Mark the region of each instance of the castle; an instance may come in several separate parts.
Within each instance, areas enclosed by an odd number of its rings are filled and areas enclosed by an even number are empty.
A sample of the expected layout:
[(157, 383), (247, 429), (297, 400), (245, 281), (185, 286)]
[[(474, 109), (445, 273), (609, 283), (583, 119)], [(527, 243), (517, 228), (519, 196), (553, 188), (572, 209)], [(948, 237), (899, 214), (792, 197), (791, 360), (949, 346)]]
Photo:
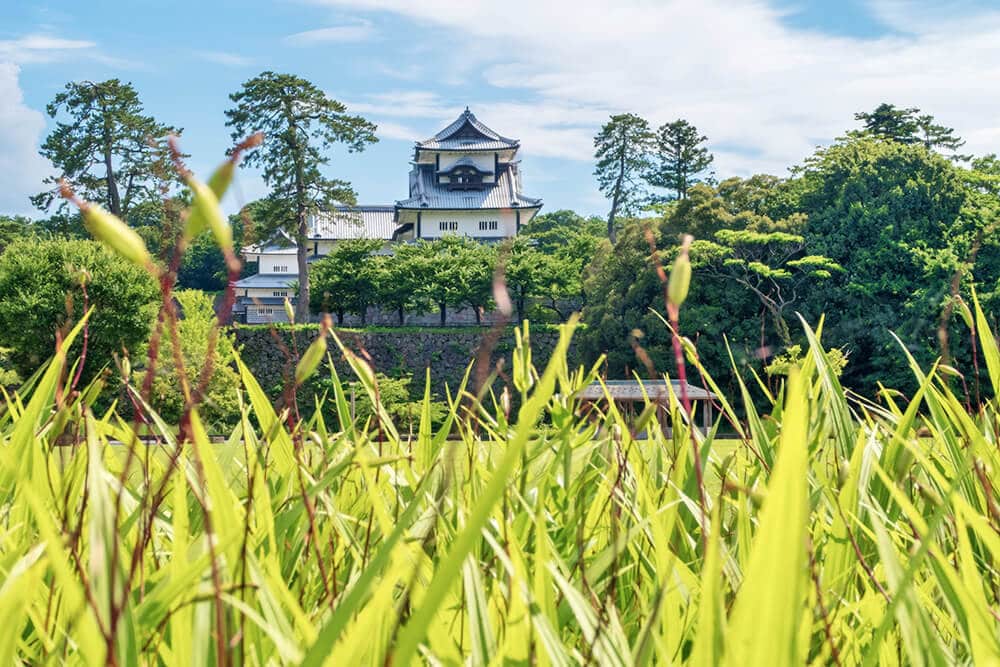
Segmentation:
[[(390, 205), (362, 205), (336, 208), (313, 215), (309, 222), (310, 262), (327, 255), (335, 243), (343, 240), (363, 238), (384, 240), (389, 253), (392, 243), (438, 238), (450, 234), (467, 236), (485, 242), (496, 241), (514, 236), (541, 208), (542, 200), (522, 195), (518, 158), (519, 141), (502, 136), (481, 122), (467, 107), (456, 120), (429, 139), (416, 143), (409, 179), (409, 196)], [(280, 233), (266, 242), (242, 249), (246, 261), (258, 261), (258, 273), (237, 282), (234, 312), (237, 318), (248, 323), (282, 322), (287, 320), (284, 307), (286, 297), (294, 304), (297, 280), (296, 247), (288, 235)]]

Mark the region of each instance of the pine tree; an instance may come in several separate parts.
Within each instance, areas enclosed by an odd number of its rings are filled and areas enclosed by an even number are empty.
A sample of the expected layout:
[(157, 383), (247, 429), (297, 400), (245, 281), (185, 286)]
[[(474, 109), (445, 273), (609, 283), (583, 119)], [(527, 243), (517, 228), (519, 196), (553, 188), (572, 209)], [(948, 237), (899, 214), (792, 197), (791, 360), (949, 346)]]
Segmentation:
[(872, 136), (905, 144), (922, 144), (926, 149), (939, 152), (949, 151), (954, 154), (950, 156), (953, 160), (968, 161), (971, 157), (956, 153), (966, 142), (956, 135), (954, 129), (937, 123), (931, 114), (922, 114), (917, 107), (900, 108), (888, 103), (882, 103), (871, 112), (855, 113), (855, 119), (863, 122), (863, 130), (850, 133), (855, 136), (860, 135)]
[[(173, 177), (165, 140), (169, 134), (180, 134), (181, 130), (161, 123), (145, 113), (137, 92), (131, 84), (112, 79), (97, 83), (88, 81), (68, 83), (47, 107), (48, 115), (60, 119), (41, 147), (40, 153), (52, 162), (60, 175), (46, 178), (45, 183), (55, 186), (60, 178), (65, 178), (79, 195), (88, 200), (98, 202), (115, 215), (127, 220), (132, 210), (144, 204), (158, 205), (165, 186)], [(58, 212), (66, 213), (66, 203), (56, 196), (57, 187), (31, 197), (32, 203), (42, 211), (47, 211), (58, 201)]]
[(632, 214), (646, 197), (641, 178), (649, 166), (649, 152), (653, 137), (649, 124), (645, 119), (631, 113), (612, 116), (594, 139), (596, 164), (595, 173), (600, 191), (612, 201), (607, 223), (608, 237), (613, 243), (615, 239), (615, 222), (619, 213)]
[(704, 145), (708, 138), (699, 133), (696, 127), (685, 120), (680, 119), (663, 125), (656, 131), (655, 144), (654, 164), (646, 176), (647, 180), (651, 185), (673, 191), (676, 200), (685, 198), (689, 187), (704, 180), (698, 176), (704, 173), (712, 164), (714, 156)]
[(322, 206), (355, 203), (355, 194), (349, 182), (325, 177), (320, 169), (331, 161), (322, 151), (336, 144), (346, 145), (349, 152), (361, 151), (369, 143), (377, 141), (375, 134), (376, 126), (362, 117), (347, 114), (345, 105), (329, 97), (312, 83), (297, 76), (266, 71), (243, 84), (243, 89), (229, 96), (236, 106), (225, 112), (235, 140), (258, 130), (266, 133), (263, 145), (244, 159), (243, 167), (262, 166), (264, 181), (272, 188), (268, 207), (278, 219), (285, 221), (297, 245), (298, 287), (296, 314), (297, 321), (308, 321), (310, 298), (308, 266), (308, 216)]

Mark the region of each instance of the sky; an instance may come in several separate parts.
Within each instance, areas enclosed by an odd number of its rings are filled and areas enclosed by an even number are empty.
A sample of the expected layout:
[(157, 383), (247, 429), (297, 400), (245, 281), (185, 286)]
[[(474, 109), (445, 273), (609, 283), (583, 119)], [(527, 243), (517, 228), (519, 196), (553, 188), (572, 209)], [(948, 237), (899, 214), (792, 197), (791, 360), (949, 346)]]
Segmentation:
[[(684, 117), (708, 136), (718, 178), (765, 172), (779, 175), (856, 124), (853, 114), (884, 102), (920, 107), (967, 139), (967, 153), (1000, 152), (1000, 0), (508, 0), (501, 2), (466, 0), (133, 0), (72, 2), (0, 0), (0, 213), (38, 215), (27, 199), (53, 170), (37, 149), (54, 124), (44, 108), (68, 81), (117, 78), (134, 83), (148, 112), (160, 121), (183, 128), (182, 143), (196, 172), (208, 173), (231, 143), (224, 115), (231, 93), (260, 71), (290, 72), (306, 78), (377, 125), (380, 141), (359, 154), (333, 150), (327, 175), (352, 181), (360, 203), (389, 203), (405, 197), (413, 142), (431, 136), (469, 106), (482, 121), (503, 135), (520, 139), (525, 195), (544, 198), (546, 211), (570, 208), (585, 214), (605, 214), (607, 207), (593, 180), (593, 135), (612, 113), (637, 112), (655, 125)], [(267, 192), (259, 174), (245, 169), (225, 204), (231, 210)]]

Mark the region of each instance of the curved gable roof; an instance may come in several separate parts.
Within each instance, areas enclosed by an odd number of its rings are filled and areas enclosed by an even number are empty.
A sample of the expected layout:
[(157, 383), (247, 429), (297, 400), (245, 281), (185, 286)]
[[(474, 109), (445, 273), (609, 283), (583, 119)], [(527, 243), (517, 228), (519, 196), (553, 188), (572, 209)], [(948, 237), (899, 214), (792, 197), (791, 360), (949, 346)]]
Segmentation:
[(453, 122), (429, 139), (417, 143), (417, 149), (442, 150), (495, 150), (515, 148), (519, 146), (518, 140), (505, 137), (496, 132), (477, 119), (467, 106), (465, 111)]

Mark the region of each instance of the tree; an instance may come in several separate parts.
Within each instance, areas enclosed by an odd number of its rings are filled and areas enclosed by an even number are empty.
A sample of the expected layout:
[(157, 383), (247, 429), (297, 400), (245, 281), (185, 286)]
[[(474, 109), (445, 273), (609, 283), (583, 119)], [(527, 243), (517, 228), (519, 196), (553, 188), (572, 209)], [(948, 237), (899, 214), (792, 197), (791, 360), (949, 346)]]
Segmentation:
[[(158, 201), (172, 174), (166, 143), (167, 135), (181, 133), (180, 129), (160, 123), (145, 113), (137, 92), (131, 84), (112, 79), (101, 82), (70, 82), (46, 108), (52, 118), (62, 118), (42, 145), (40, 153), (49, 160), (82, 198), (100, 203), (113, 214), (127, 221), (138, 204)], [(46, 212), (58, 201), (58, 212), (65, 214), (68, 210), (54, 188), (32, 197), (33, 205)], [(55, 184), (59, 177), (49, 177), (44, 182)]]
[(533, 247), (528, 238), (518, 237), (512, 241), (504, 272), (507, 285), (507, 289), (514, 306), (518, 320), (523, 321), (526, 316), (527, 306), (531, 298), (541, 295), (550, 282), (550, 278), (555, 272), (549, 257), (541, 253)]
[(681, 119), (659, 126), (655, 136), (653, 162), (645, 177), (652, 186), (673, 190), (675, 199), (684, 199), (690, 186), (701, 181), (698, 175), (706, 171), (712, 164), (714, 157), (704, 145), (707, 140), (706, 136), (699, 134), (697, 128), (685, 120)]
[(405, 324), (405, 313), (409, 310), (424, 310), (418, 298), (419, 286), (419, 266), (410, 260), (412, 253), (407, 251), (410, 245), (399, 245), (393, 255), (378, 255), (374, 257), (376, 274), (378, 278), (376, 285), (378, 304), (384, 308), (397, 313), (399, 326)]
[(726, 229), (716, 232), (712, 241), (695, 241), (691, 250), (694, 271), (733, 283), (752, 292), (770, 316), (775, 331), (786, 349), (793, 345), (791, 333), (785, 318), (786, 311), (803, 297), (802, 291), (807, 282), (827, 280), (841, 267), (825, 256), (804, 254), (806, 241), (803, 236), (782, 231), (750, 229)]
[[(0, 257), (0, 346), (10, 348), (13, 361), (26, 377), (54, 353), (57, 329), (81, 318), (84, 311), (84, 293), (80, 282), (85, 281), (87, 304), (95, 309), (89, 323), (88, 349), (85, 373), (91, 375), (112, 359), (112, 355), (126, 349), (135, 354), (147, 340), (160, 296), (159, 289), (147, 272), (123, 259), (97, 242), (81, 240), (54, 240), (22, 239), (14, 242)], [(81, 351), (78, 342), (75, 352)]]
[(454, 254), (458, 262), (463, 268), (461, 274), (460, 293), (457, 297), (457, 306), (473, 308), (477, 324), (482, 324), (482, 315), (490, 308), (493, 294), (492, 285), (497, 256), (496, 246), (476, 241), (465, 236), (452, 242), (448, 251)]
[(312, 309), (321, 312), (333, 312), (337, 314), (338, 324), (342, 325), (345, 312), (358, 315), (364, 325), (368, 307), (376, 303), (378, 284), (380, 279), (379, 266), (373, 254), (383, 246), (382, 241), (367, 239), (352, 239), (338, 242), (327, 256), (316, 262), (313, 267), (314, 290), (312, 290)]
[(585, 268), (593, 258), (603, 233), (604, 221), (597, 217), (584, 218), (571, 211), (564, 210), (537, 217), (523, 229), (520, 237), (525, 238), (537, 252), (542, 275), (538, 287), (538, 296), (543, 299), (542, 305), (556, 314), (560, 321), (565, 321), (572, 312), (581, 310), (584, 304), (583, 275)]
[(0, 254), (9, 245), (16, 240), (23, 237), (28, 236), (32, 233), (32, 223), (30, 219), (22, 216), (9, 216), (0, 214)]
[(653, 138), (653, 134), (647, 121), (636, 115), (628, 113), (612, 116), (594, 139), (596, 165), (595, 174), (600, 192), (612, 201), (607, 223), (607, 236), (614, 244), (616, 233), (615, 221), (619, 213), (633, 214), (645, 197), (640, 178), (649, 170), (649, 151)]
[(902, 389), (912, 386), (912, 377), (889, 331), (897, 333), (921, 364), (933, 360), (938, 354), (937, 328), (942, 305), (950, 296), (950, 288), (954, 275), (963, 272), (982, 223), (962, 216), (969, 196), (958, 169), (944, 158), (928, 151), (923, 145), (859, 137), (818, 151), (805, 165), (801, 209), (809, 218), (803, 233), (811, 253), (823, 254), (845, 269), (815, 294), (811, 307), (813, 319), (826, 312), (825, 337), (837, 344), (848, 343), (851, 362), (845, 371), (845, 383), (864, 391), (873, 391), (877, 382)]
[(567, 244), (571, 244), (578, 239), (585, 238), (595, 243), (605, 232), (605, 221), (599, 217), (593, 216), (585, 218), (570, 210), (559, 210), (549, 213), (538, 215), (522, 228), (519, 235), (529, 237), (537, 249), (544, 253), (554, 253)]
[(309, 320), (310, 286), (308, 259), (308, 216), (322, 206), (355, 203), (355, 194), (347, 181), (325, 177), (320, 169), (331, 161), (323, 152), (338, 144), (346, 145), (348, 152), (362, 151), (367, 144), (377, 141), (375, 134), (376, 126), (362, 117), (348, 114), (345, 105), (329, 97), (312, 83), (297, 76), (267, 71), (245, 82), (241, 90), (229, 96), (235, 106), (226, 111), (227, 125), (233, 128), (234, 140), (256, 131), (265, 132), (265, 141), (259, 149), (248, 154), (243, 163), (244, 167), (262, 166), (264, 181), (273, 189), (269, 200), (281, 215), (275, 216), (293, 227), (289, 231), (297, 244), (298, 282), (297, 319), (302, 322)]
[(399, 249), (409, 264), (415, 283), (415, 300), (419, 303), (431, 303), (438, 309), (440, 316), (440, 326), (447, 325), (447, 308), (474, 305), (478, 322), (481, 314), (480, 308), (488, 304), (491, 273), (488, 257), (479, 250), (480, 245), (473, 240), (452, 235), (430, 241), (421, 241)]
[(894, 141), (905, 144), (922, 144), (928, 150), (943, 150), (952, 151), (954, 160), (967, 161), (971, 156), (958, 155), (957, 152), (966, 142), (956, 135), (954, 129), (937, 123), (931, 114), (922, 114), (917, 107), (899, 108), (887, 103), (882, 103), (871, 112), (855, 113), (855, 119), (863, 123), (863, 131), (853, 133), (853, 136), (865, 135)]

